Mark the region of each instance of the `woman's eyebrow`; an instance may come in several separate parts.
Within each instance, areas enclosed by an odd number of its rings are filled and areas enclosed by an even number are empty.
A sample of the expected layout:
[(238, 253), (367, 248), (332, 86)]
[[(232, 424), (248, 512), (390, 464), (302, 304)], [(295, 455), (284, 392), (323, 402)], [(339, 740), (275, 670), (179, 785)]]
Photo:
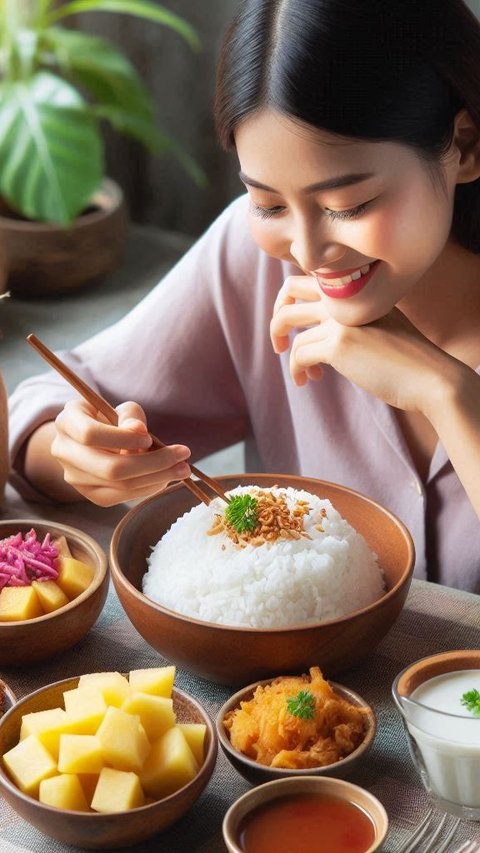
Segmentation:
[[(326, 180), (309, 185), (301, 191), (306, 194), (326, 190), (336, 189), (360, 183), (373, 177), (375, 173), (352, 173), (334, 177)], [(279, 191), (252, 178), (240, 171), (239, 176), (243, 183), (252, 187), (279, 194)]]

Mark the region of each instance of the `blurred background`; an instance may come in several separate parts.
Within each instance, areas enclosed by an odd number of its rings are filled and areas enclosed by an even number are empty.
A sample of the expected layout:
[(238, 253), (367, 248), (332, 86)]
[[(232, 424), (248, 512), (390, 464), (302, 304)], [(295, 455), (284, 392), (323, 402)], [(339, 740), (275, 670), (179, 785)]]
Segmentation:
[(160, 128), (176, 140), (196, 161), (207, 175), (208, 185), (204, 190), (197, 188), (173, 156), (153, 158), (137, 144), (107, 132), (108, 173), (119, 182), (126, 193), (132, 218), (136, 222), (179, 231), (196, 236), (202, 232), (228, 202), (242, 191), (234, 155), (222, 152), (216, 142), (213, 119), (213, 104), (216, 61), (224, 32), (238, 5), (238, 0), (166, 0), (162, 5), (184, 18), (196, 29), (202, 44), (201, 53), (194, 53), (180, 36), (168, 29), (126, 16), (97, 13), (82, 14), (71, 20), (76, 29), (106, 37), (119, 46), (134, 64), (154, 96)]

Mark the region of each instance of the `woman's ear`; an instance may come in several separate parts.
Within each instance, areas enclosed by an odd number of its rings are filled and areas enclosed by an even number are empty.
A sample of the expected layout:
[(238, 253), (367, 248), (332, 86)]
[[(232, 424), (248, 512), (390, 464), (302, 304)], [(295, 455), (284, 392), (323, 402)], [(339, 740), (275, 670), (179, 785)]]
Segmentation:
[(457, 149), (459, 156), (458, 164), (457, 183), (468, 183), (474, 181), (480, 177), (480, 130), (476, 125), (472, 119), (469, 112), (464, 108), (457, 113), (454, 124), (453, 146)]

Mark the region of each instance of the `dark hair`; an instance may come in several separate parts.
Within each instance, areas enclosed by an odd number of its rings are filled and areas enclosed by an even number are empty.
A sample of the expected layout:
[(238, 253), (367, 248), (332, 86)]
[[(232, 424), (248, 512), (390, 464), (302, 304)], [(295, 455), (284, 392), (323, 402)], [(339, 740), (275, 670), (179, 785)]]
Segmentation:
[[(451, 144), (455, 114), (464, 106), (480, 130), (480, 24), (462, 0), (244, 0), (226, 35), (217, 72), (216, 121), (220, 141), (225, 148), (233, 147), (236, 127), (250, 114), (267, 106), (309, 125), (344, 136), (377, 141), (394, 141), (414, 147), (420, 155), (434, 165)], [(452, 233), (461, 245), (473, 252), (480, 252), (480, 179), (456, 187)]]

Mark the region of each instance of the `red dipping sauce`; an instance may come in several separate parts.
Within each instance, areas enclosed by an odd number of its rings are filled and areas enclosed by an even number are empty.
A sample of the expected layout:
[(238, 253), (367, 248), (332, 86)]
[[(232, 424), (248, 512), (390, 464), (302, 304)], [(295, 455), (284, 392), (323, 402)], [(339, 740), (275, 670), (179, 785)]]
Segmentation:
[(242, 820), (239, 829), (239, 846), (244, 853), (291, 853), (296, 850), (305, 853), (365, 853), (375, 840), (375, 827), (373, 821), (359, 806), (333, 796), (310, 794), (300, 794), (293, 796), (277, 798), (255, 809)]

